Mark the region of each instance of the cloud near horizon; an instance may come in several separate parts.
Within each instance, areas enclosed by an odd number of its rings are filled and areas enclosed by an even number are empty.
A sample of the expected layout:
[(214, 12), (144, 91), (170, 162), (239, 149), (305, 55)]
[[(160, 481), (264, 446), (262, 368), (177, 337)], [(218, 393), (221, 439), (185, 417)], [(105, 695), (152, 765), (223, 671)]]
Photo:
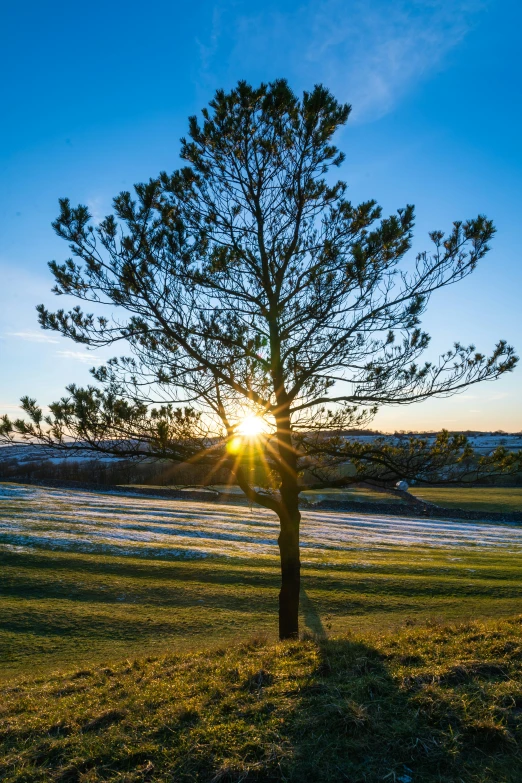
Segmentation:
[(20, 402), (16, 403), (0, 402), (0, 415), (4, 415), (5, 413), (14, 412), (21, 412), (21, 406)]

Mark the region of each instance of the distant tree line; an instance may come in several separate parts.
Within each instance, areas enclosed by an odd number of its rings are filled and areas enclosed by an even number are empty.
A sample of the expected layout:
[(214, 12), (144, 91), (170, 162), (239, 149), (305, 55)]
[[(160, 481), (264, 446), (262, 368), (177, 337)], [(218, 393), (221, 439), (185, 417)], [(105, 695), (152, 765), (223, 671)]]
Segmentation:
[[(180, 486), (231, 485), (237, 482), (229, 466), (224, 465), (210, 476), (206, 465), (187, 463), (174, 463), (169, 460), (146, 460), (139, 462), (132, 460), (74, 459), (66, 458), (62, 460), (38, 458), (20, 461), (19, 457), (0, 460), (0, 481), (71, 481), (104, 486), (118, 484), (141, 484), (155, 486)], [(478, 483), (487, 486), (522, 486), (522, 472), (512, 474), (484, 476)], [(250, 479), (255, 485), (266, 487), (270, 482), (262, 461), (256, 460), (250, 466)], [(357, 481), (354, 468), (349, 462), (337, 467), (332, 477), (332, 485), (339, 480), (345, 481), (351, 476)], [(305, 470), (302, 479), (304, 485), (312, 486), (318, 481), (311, 470)], [(475, 480), (470, 477), (469, 482), (476, 484)]]
[[(0, 480), (37, 481), (73, 481), (101, 485), (126, 484), (142, 484), (166, 486), (175, 485), (205, 485), (207, 469), (201, 465), (179, 464), (159, 460), (138, 462), (131, 460), (120, 460), (108, 461), (96, 459), (75, 460), (65, 459), (59, 461), (35, 459), (21, 462), (16, 459), (7, 459), (0, 462)], [(230, 472), (224, 469), (215, 473), (212, 478), (214, 484), (227, 484), (230, 479)]]

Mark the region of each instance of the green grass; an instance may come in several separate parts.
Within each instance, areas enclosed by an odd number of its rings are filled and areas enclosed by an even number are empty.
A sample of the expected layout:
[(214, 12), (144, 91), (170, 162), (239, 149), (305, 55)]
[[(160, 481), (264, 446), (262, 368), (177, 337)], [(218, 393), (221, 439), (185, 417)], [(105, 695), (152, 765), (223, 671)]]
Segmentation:
[[(522, 487), (420, 487), (414, 486), (409, 489), (411, 494), (419, 498), (447, 508), (460, 508), (469, 510), (489, 512), (522, 512)], [(356, 487), (349, 489), (306, 490), (301, 496), (312, 501), (319, 499), (338, 500), (356, 502), (381, 502), (402, 504), (406, 501), (392, 495), (360, 487)]]
[(169, 654), (73, 669), (46, 677), (31, 677), (3, 688), (0, 712), (0, 779), (5, 783), (40, 782), (80, 783), (152, 781), (156, 783), (267, 781), (379, 783), (386, 780), (401, 783), (519, 783), (522, 760), (522, 620), (520, 616), (509, 620), (469, 623), (456, 627), (432, 622), (417, 628), (404, 627), (394, 634), (371, 633), (288, 643), (271, 643), (259, 638), (193, 654)]
[[(406, 502), (390, 493), (377, 491), (364, 487), (353, 486), (348, 488), (336, 488), (314, 489), (304, 490), (299, 497), (316, 503), (319, 499), (337, 500), (346, 500), (354, 502), (392, 502), (400, 504)], [(127, 487), (150, 490), (154, 489), (163, 490), (167, 489), (196, 491), (205, 488), (196, 486), (188, 488), (183, 485), (157, 485), (132, 484), (128, 485), (120, 485), (123, 491)], [(231, 500), (248, 503), (243, 493), (237, 485), (211, 485), (217, 490), (229, 495)]]
[[(215, 645), (261, 631), (275, 638), (279, 573), (276, 558), (233, 560), (224, 558), (190, 561), (153, 560), (85, 553), (26, 550), (0, 553), (0, 670), (4, 677), (33, 670), (47, 672), (63, 666), (174, 649), (195, 649), (204, 644)], [(322, 635), (377, 628), (395, 628), (406, 621), (420, 623), (431, 617), (450, 621), (510, 615), (520, 609), (522, 594), (522, 563), (519, 555), (502, 549), (454, 551), (397, 547), (364, 551), (346, 550), (342, 562), (332, 565), (321, 563), (304, 565), (301, 610), (302, 628)]]
[(0, 780), (4, 783), (67, 783), (130, 782), (349, 781), (353, 783), (520, 783), (522, 730), (522, 565), (516, 527), (421, 522), (413, 536), (406, 536), (414, 521), (396, 519), (378, 526), (370, 515), (303, 514), (303, 575), (301, 601), (302, 642), (280, 644), (275, 640), (279, 570), (270, 515), (224, 506), (15, 488), (3, 496), (1, 509), (0, 590)]
[[(234, 641), (261, 630), (275, 639), (279, 582), (275, 517), (268, 512), (208, 504), (4, 485), (0, 512), (0, 679), (36, 670), (45, 673), (64, 666), (96, 663), (111, 658), (154, 654), (168, 650), (187, 650)], [(507, 616), (521, 610), (522, 568), (519, 530), (512, 526), (487, 526), (402, 520), (374, 521), (371, 516), (303, 512), (301, 628), (323, 636), (354, 631), (395, 628), (407, 621), (419, 623), (430, 617), (448, 621)]]
[(301, 493), (301, 497), (306, 499), (312, 502), (316, 502), (321, 499), (356, 502), (372, 502), (404, 504), (402, 499), (390, 493), (376, 491), (363, 487), (355, 487), (347, 489), (335, 489), (307, 490)]
[(511, 512), (522, 512), (522, 487), (511, 488), (507, 487), (476, 487), (472, 488), (452, 487), (411, 487), (410, 492), (417, 497), (444, 507), (453, 508), (462, 508), (476, 511)]
[[(409, 491), (412, 495), (444, 507), (490, 512), (522, 512), (522, 487), (422, 487), (412, 486)], [(392, 503), (403, 506), (406, 501), (390, 493), (375, 491), (369, 488), (355, 486), (350, 488), (316, 489), (302, 491), (301, 497), (314, 503), (321, 499), (355, 502), (376, 503)], [(245, 502), (243, 496), (238, 487), (230, 487), (220, 486), (216, 488), (223, 491), (227, 490), (238, 496), (238, 501)], [(179, 485), (173, 485), (169, 487), (158, 486), (157, 488), (163, 490), (167, 488), (178, 489), (184, 488)], [(136, 485), (130, 485), (136, 488), (144, 487), (150, 490), (155, 488), (151, 485)]]

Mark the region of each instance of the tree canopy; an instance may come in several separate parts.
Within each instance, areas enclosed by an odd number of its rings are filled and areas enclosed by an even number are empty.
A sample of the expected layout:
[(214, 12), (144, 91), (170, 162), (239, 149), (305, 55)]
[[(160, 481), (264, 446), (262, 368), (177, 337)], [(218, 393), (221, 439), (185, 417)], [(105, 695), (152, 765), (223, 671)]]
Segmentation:
[[(420, 324), (432, 294), (469, 276), (487, 253), (496, 228), (483, 214), (430, 234), (430, 248), (409, 261), (415, 212), (411, 204), (385, 218), (374, 200), (355, 205), (347, 198), (347, 185), (333, 176), (345, 158), (332, 141), (337, 130), (345, 124), (351, 110), (320, 85), (298, 98), (283, 79), (255, 87), (241, 81), (231, 92), (218, 91), (200, 118), (190, 117), (188, 136), (180, 141), (184, 166), (170, 174), (165, 173), (114, 198), (114, 212), (95, 226), (87, 208), (62, 199), (54, 229), (69, 245), (73, 256), (62, 263), (50, 262), (57, 295), (72, 295), (97, 311), (38, 308), (40, 325), (93, 348), (123, 343), (131, 352), (92, 371), (96, 383), (84, 389), (72, 384), (46, 417), (33, 399), (23, 400), (30, 421), (3, 422), (3, 438), (20, 436), (68, 449), (84, 448), (136, 456), (153, 455), (179, 460), (200, 459), (210, 466), (230, 462), (246, 495), (280, 515), (283, 581), (280, 627), (282, 637), (297, 633), (296, 596), (299, 591), (299, 476), (307, 466), (319, 480), (332, 479), (332, 469), (348, 459), (357, 467), (357, 475), (387, 481), (400, 477), (423, 478), (443, 469), (449, 477), (472, 471), (512, 468), (514, 458), (502, 450), (488, 460), (475, 459), (466, 440), (442, 434), (438, 439), (364, 445), (345, 437), (348, 430), (367, 424), (382, 405), (408, 405), (431, 397), (449, 395), (512, 370), (518, 358), (503, 339), (487, 354), (456, 342), (435, 362), (421, 359), (431, 340)], [(261, 491), (250, 482), (236, 428), (246, 414), (262, 416), (268, 429), (256, 444), (277, 491)], [(108, 305), (112, 312), (99, 316), (100, 305)]]

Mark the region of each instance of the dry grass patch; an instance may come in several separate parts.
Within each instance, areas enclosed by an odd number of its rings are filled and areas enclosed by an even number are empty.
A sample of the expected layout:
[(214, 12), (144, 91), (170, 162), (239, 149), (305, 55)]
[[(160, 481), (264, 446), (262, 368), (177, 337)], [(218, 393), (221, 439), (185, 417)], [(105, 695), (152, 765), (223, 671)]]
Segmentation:
[(519, 782), (522, 763), (522, 617), (508, 620), (455, 626), (432, 623), (390, 635), (373, 634), (324, 640), (309, 637), (298, 642), (273, 644), (260, 637), (241, 645), (199, 653), (152, 657), (42, 678), (21, 680), (4, 688), (0, 718), (1, 758), (0, 777), (5, 783), (47, 781), (89, 783), (104, 781), (292, 781), (410, 782), (447, 783), (463, 780), (467, 783)]

